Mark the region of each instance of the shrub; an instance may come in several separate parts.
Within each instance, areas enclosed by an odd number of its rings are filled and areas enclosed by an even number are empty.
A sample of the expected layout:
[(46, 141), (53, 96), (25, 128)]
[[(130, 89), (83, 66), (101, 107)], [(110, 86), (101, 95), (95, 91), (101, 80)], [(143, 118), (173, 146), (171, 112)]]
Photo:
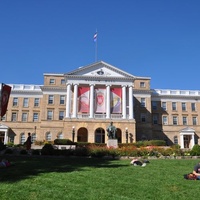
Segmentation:
[(108, 155), (108, 149), (104, 147), (98, 146), (94, 146), (96, 145), (92, 146), (89, 148), (88, 147), (89, 153), (92, 157), (96, 157), (100, 158), (105, 156)]
[(180, 145), (176, 144), (172, 145), (171, 148), (175, 150), (180, 149)]
[(54, 142), (54, 144), (59, 145), (73, 145), (76, 144), (72, 141), (68, 139), (55, 139)]
[(5, 154), (13, 154), (13, 150), (9, 148), (7, 148), (4, 153)]
[(200, 154), (200, 146), (196, 144), (196, 146), (195, 144), (190, 152), (190, 155), (193, 156), (199, 156)]
[(120, 155), (120, 151), (119, 153), (118, 149), (112, 148), (108, 148), (108, 156), (112, 156), (112, 158), (114, 158)]
[(7, 147), (14, 147), (14, 143), (13, 142), (9, 142), (5, 145), (7, 145)]
[(20, 152), (21, 155), (27, 155), (29, 153), (24, 149), (23, 148)]
[(0, 151), (6, 149), (6, 145), (4, 145), (1, 141), (0, 143)]
[(32, 155), (40, 155), (40, 150), (38, 149), (33, 149), (32, 151)]
[(86, 147), (86, 148), (92, 145), (91, 143), (85, 142), (77, 142), (77, 147)]
[(69, 149), (63, 149), (65, 150), (61, 150), (61, 152), (60, 152), (62, 156), (68, 156), (73, 155), (73, 151), (75, 150)]
[(41, 150), (41, 154), (44, 155), (53, 155), (54, 153), (54, 149), (52, 144), (45, 144)]
[(86, 147), (78, 147), (73, 151), (73, 155), (78, 156), (88, 156), (90, 153), (88, 148)]

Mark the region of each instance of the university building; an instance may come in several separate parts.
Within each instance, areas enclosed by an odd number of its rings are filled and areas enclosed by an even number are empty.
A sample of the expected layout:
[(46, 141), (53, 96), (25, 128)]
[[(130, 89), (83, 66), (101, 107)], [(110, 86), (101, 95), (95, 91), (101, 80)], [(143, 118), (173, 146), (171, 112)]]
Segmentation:
[(119, 143), (131, 143), (142, 140), (165, 140), (167, 145), (178, 144), (183, 148), (191, 148), (196, 144), (200, 144), (200, 118), (199, 114), (200, 108), (200, 91), (186, 90), (175, 90), (151, 89), (150, 84), (151, 77), (139, 77), (128, 73), (120, 69), (105, 62), (101, 61), (82, 67), (68, 73), (44, 73), (44, 85), (9, 84), (12, 88), (6, 114), (0, 123), (0, 140), (5, 144), (12, 142), (16, 144), (24, 143), (30, 131), (33, 141), (52, 141), (56, 139), (69, 139), (75, 142), (106, 143), (108, 139), (106, 129), (112, 121), (117, 130), (116, 135)]

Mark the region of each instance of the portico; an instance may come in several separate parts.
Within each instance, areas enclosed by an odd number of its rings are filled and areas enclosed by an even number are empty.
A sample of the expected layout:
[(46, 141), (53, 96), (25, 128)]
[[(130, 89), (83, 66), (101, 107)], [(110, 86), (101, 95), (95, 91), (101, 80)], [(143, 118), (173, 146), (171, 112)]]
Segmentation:
[(194, 136), (195, 134), (195, 130), (191, 128), (188, 127), (183, 129), (180, 132), (180, 145), (182, 149), (187, 148), (192, 149), (195, 144), (195, 140)]
[(134, 76), (125, 73), (119, 70), (100, 62), (96, 65), (91, 67), (90, 72), (88, 68), (83, 70), (81, 68), (71, 73), (65, 74), (65, 78), (67, 86), (66, 111), (66, 118), (73, 118), (110, 119), (127, 119), (131, 120), (134, 119), (133, 106), (133, 96)]
[(0, 124), (0, 142), (4, 143), (2, 144), (7, 144), (8, 142), (8, 133), (9, 127), (8, 127), (5, 125)]

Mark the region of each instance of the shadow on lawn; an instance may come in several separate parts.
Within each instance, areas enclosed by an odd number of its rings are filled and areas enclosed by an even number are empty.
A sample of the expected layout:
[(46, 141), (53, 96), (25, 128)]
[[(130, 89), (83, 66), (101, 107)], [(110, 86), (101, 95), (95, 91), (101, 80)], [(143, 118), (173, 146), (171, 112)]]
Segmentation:
[(0, 182), (11, 182), (11, 183), (22, 180), (22, 179), (26, 179), (32, 176), (35, 176), (42, 173), (59, 172), (57, 173), (63, 172), (67, 172), (65, 173), (76, 171), (88, 170), (83, 168), (86, 167), (90, 167), (103, 168), (101, 167), (110, 168), (114, 168), (126, 166), (128, 165), (114, 164), (110, 160), (97, 158), (77, 157), (50, 157), (46, 156), (46, 157), (39, 156), (35, 157), (31, 156), (0, 156), (0, 160), (4, 159), (8, 159), (12, 164), (10, 167), (4, 168), (0, 168)]

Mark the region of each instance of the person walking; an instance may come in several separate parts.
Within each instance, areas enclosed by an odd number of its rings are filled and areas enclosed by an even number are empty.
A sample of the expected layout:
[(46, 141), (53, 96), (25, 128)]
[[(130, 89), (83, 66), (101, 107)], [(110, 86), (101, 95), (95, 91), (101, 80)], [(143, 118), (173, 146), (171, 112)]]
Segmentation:
[(32, 142), (31, 139), (31, 135), (29, 131), (28, 136), (28, 137), (26, 141), (26, 149), (30, 155), (31, 146)]

